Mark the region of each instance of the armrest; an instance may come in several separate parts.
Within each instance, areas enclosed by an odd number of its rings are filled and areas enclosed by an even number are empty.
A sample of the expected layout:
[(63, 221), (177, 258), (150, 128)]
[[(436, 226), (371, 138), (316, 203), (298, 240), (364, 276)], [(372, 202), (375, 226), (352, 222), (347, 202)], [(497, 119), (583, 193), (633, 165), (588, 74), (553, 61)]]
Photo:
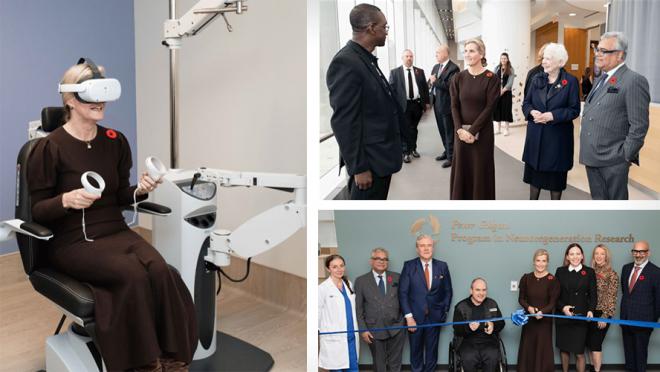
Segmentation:
[(39, 239), (48, 240), (53, 236), (52, 232), (48, 229), (36, 223), (30, 222), (25, 222), (19, 219), (14, 219), (12, 220), (0, 221), (0, 241), (13, 239), (15, 233), (19, 233)]
[[(172, 211), (171, 208), (156, 203), (150, 202), (145, 201), (138, 203), (137, 208), (138, 212), (143, 213), (160, 216), (166, 216), (170, 215)], [(132, 210), (134, 206), (129, 206), (124, 209), (127, 210)]]

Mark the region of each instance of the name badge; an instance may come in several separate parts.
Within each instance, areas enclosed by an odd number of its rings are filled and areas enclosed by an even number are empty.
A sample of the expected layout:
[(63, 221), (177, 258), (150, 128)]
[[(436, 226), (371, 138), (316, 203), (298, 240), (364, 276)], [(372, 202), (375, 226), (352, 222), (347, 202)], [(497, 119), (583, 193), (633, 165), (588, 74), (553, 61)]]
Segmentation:
[(497, 308), (492, 308), (488, 310), (491, 312), (497, 312)]

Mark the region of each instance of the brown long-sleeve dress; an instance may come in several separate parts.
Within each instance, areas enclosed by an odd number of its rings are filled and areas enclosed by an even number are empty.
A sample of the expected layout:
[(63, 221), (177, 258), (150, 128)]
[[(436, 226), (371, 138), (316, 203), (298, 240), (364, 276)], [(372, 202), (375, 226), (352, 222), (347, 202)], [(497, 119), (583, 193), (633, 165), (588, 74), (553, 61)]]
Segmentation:
[[(553, 323), (552, 318), (541, 318), (529, 317), (528, 323), (523, 326), (519, 345), (517, 371), (524, 372), (554, 372), (554, 351), (552, 339), (553, 332), (552, 327)], [(529, 306), (536, 307), (545, 314), (552, 314), (560, 293), (560, 283), (551, 273), (539, 279), (532, 272), (526, 274), (521, 278), (519, 288), (519, 302), (526, 312)]]
[[(37, 143), (30, 155), (27, 172), (34, 220), (51, 229), (55, 236), (46, 244), (53, 267), (89, 285), (94, 293), (96, 330), (100, 351), (108, 370), (124, 370), (148, 364), (160, 356), (164, 356), (189, 363), (197, 344), (197, 328), (192, 298), (180, 276), (171, 271), (160, 254), (148, 243), (127, 227), (121, 212), (121, 206), (132, 204), (135, 187), (129, 185), (129, 174), (132, 164), (129, 144), (121, 133), (98, 126), (97, 136), (89, 143), (75, 139), (62, 126)], [(81, 225), (82, 211), (62, 207), (62, 194), (81, 187), (81, 175), (90, 169), (102, 175), (106, 185), (101, 198), (85, 210), (86, 233), (93, 242), (85, 241)]]
[[(450, 87), (452, 117), (454, 124), (454, 157), (451, 171), (450, 196), (452, 200), (495, 200), (495, 195), (494, 138), (492, 119), (492, 113), (500, 91), (500, 85), (498, 77), (489, 70), (475, 76), (471, 75), (467, 69), (455, 75)], [(456, 132), (464, 125), (470, 125), (468, 131), (474, 135), (479, 135), (479, 139), (472, 144), (468, 144), (460, 140)]]

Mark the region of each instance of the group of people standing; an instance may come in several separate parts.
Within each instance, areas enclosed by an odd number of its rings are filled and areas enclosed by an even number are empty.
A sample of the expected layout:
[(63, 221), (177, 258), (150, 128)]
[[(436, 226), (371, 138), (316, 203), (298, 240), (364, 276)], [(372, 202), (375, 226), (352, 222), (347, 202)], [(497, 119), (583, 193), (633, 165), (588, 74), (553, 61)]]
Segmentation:
[[(376, 46), (384, 46), (389, 28), (384, 14), (374, 5), (359, 4), (349, 14), (354, 37), (333, 58), (326, 77), (333, 112), (331, 123), (340, 151), (340, 166), (346, 165), (349, 176), (347, 191), (350, 199), (386, 199), (392, 175), (421, 154), (417, 152), (417, 127), (423, 114), (432, 104), (444, 150), (436, 159), (446, 168), (451, 167), (450, 198), (460, 200), (495, 200), (494, 134), (508, 135), (512, 116), (512, 90), (515, 74), (507, 53), (501, 53), (500, 63), (492, 72), (486, 68), (486, 47), (480, 39), (465, 40), (463, 53), (465, 70), (461, 71), (449, 58), (449, 48), (442, 44), (436, 51), (437, 62), (427, 80), (423, 69), (413, 66), (413, 52), (407, 48), (402, 54), (403, 65), (391, 70), (388, 80), (378, 66), (378, 60), (372, 53)], [(523, 181), (530, 185), (530, 200), (538, 199), (542, 190), (549, 190), (553, 199), (559, 199), (566, 188), (567, 172), (572, 169), (574, 147), (573, 122), (582, 112), (579, 162), (585, 165), (592, 199), (628, 199), (628, 171), (631, 164), (639, 164), (639, 156), (649, 125), (649, 89), (647, 79), (626, 67), (627, 41), (621, 32), (608, 32), (603, 35), (596, 49), (596, 64), (602, 74), (585, 100), (585, 107), (581, 109), (579, 80), (564, 69), (569, 57), (563, 44), (547, 43), (538, 54), (542, 62), (527, 73), (522, 111), (528, 123), (523, 156), (524, 166)]]
[[(416, 327), (420, 325), (446, 322), (453, 295), (452, 283), (447, 263), (433, 258), (434, 242), (431, 236), (421, 234), (416, 241), (417, 257), (404, 263), (401, 274), (388, 270), (389, 255), (387, 250), (379, 247), (371, 251), (369, 272), (357, 278), (354, 287), (346, 275), (344, 258), (335, 254), (325, 258), (325, 266), (331, 276), (318, 287), (319, 332), (349, 331), (345, 333), (320, 335), (319, 367), (330, 370), (358, 371), (359, 343), (360, 338), (370, 347), (374, 371), (400, 371), (405, 337), (407, 332), (410, 346), (410, 364), (413, 371), (434, 371), (437, 365), (439, 335), (442, 327)], [(571, 354), (575, 354), (577, 372), (586, 371), (585, 350), (590, 350), (592, 369), (600, 372), (602, 364), (602, 343), (611, 325), (601, 321), (590, 322), (563, 318), (551, 319), (543, 314), (605, 318), (613, 318), (616, 312), (617, 290), (621, 285), (620, 319), (656, 322), (660, 317), (660, 268), (649, 261), (650, 249), (648, 241), (637, 241), (631, 250), (633, 261), (623, 266), (620, 277), (612, 267), (610, 249), (601, 243), (593, 249), (590, 266), (586, 266), (583, 248), (575, 242), (566, 247), (562, 265), (552, 275), (548, 270), (550, 255), (546, 249), (535, 250), (532, 261), (533, 271), (523, 275), (519, 283), (519, 303), (529, 316), (529, 322), (522, 327), (516, 371), (554, 372), (553, 322), (555, 327), (555, 346), (559, 349), (563, 372), (568, 371)], [(454, 325), (453, 345), (461, 359), (464, 371), (497, 371), (500, 363), (499, 333), (505, 326), (503, 319)], [(497, 302), (487, 296), (487, 281), (477, 276), (470, 285), (470, 296), (455, 304), (453, 322), (500, 318), (502, 314)], [(622, 326), (626, 371), (646, 371), (649, 339), (653, 328)]]

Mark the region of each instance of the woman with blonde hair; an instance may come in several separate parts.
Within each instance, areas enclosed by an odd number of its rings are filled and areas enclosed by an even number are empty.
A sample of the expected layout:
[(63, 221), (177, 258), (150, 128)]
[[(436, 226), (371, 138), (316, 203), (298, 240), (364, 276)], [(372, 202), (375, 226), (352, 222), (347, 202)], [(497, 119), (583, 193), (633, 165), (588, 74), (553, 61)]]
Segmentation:
[(520, 280), (519, 291), (519, 302), (528, 314), (538, 314), (534, 317), (530, 317), (528, 323), (523, 326), (519, 345), (517, 371), (542, 372), (549, 372), (554, 371), (554, 351), (552, 343), (552, 318), (541, 317), (545, 314), (551, 314), (555, 307), (560, 290), (559, 282), (553, 275), (548, 272), (549, 254), (546, 249), (539, 249), (534, 252), (533, 261), (534, 271), (523, 275)]
[[(50, 264), (56, 269), (88, 285), (94, 294), (95, 333), (103, 361), (108, 370), (148, 370), (187, 371), (198, 342), (196, 315), (192, 297), (180, 275), (171, 269), (155, 248), (127, 226), (121, 210), (135, 201), (143, 201), (160, 184), (143, 172), (137, 185), (130, 185), (131, 151), (127, 138), (119, 131), (98, 124), (105, 118), (106, 102), (87, 102), (77, 94), (66, 92), (61, 95), (65, 113), (65, 123), (37, 142), (32, 149), (28, 161), (27, 176), (32, 204), (31, 209), (34, 220), (51, 229), (55, 236), (46, 244)], [(103, 78), (103, 68), (86, 59), (82, 59), (64, 73), (61, 84), (76, 84), (92, 79)], [(81, 175), (91, 169), (102, 176), (106, 185), (101, 195), (90, 194), (81, 185)], [(85, 230), (81, 229), (81, 216), (86, 218)]]
[[(593, 316), (603, 318), (613, 318), (616, 308), (617, 292), (619, 281), (618, 274), (611, 268), (611, 256), (610, 251), (607, 246), (600, 244), (594, 248), (592, 253), (591, 264), (596, 273), (597, 293), (597, 305)], [(599, 372), (602, 364), (602, 344), (609, 328), (609, 324), (602, 322), (590, 322), (587, 338), (587, 347), (590, 351), (591, 360), (594, 371)]]
[(494, 132), (492, 122), (492, 113), (500, 93), (500, 82), (496, 75), (484, 67), (486, 50), (484, 43), (478, 39), (470, 39), (464, 43), (464, 58), (467, 69), (456, 74), (451, 83), (450, 89), (452, 117), (454, 124), (455, 139), (454, 144), (454, 156), (451, 173), (450, 188), (450, 199), (455, 200), (495, 200)]

